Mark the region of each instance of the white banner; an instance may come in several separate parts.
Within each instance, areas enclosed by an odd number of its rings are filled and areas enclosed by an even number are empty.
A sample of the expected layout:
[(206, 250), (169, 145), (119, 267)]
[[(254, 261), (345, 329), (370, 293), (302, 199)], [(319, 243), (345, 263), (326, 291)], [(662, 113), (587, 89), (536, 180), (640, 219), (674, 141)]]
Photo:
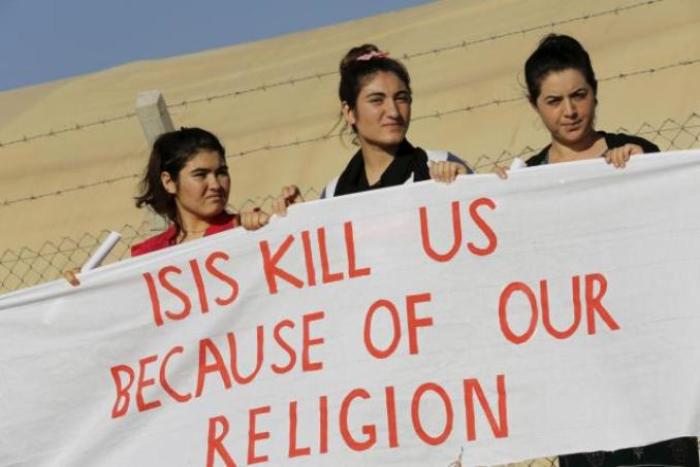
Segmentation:
[(700, 432), (700, 150), (634, 157), (626, 170), (616, 170), (598, 160), (521, 170), (504, 182), (491, 175), (466, 176), (449, 186), (429, 182), (294, 206), (288, 216), (255, 233), (235, 230), (83, 274), (78, 289), (59, 281), (0, 297), (0, 465), (122, 466), (337, 465), (447, 466), (461, 455), (463, 465), (484, 465), (566, 453), (633, 446)]

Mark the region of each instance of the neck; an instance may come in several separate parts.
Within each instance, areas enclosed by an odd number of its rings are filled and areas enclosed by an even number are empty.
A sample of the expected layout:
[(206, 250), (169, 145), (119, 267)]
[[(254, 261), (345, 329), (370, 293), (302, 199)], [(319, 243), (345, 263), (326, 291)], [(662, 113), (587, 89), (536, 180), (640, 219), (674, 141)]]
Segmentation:
[(361, 147), (363, 159), (365, 167), (365, 172), (369, 185), (377, 183), (385, 171), (392, 162), (398, 150), (398, 146), (386, 147), (381, 147), (361, 140)]
[(592, 128), (586, 136), (575, 142), (563, 142), (553, 139), (549, 152), (550, 157), (550, 161), (554, 162), (559, 161), (567, 161), (597, 157), (606, 149), (604, 139), (597, 134)]
[(212, 224), (208, 221), (192, 215), (186, 212), (178, 212), (178, 223), (180, 230), (178, 237), (178, 243), (203, 237), (206, 231)]

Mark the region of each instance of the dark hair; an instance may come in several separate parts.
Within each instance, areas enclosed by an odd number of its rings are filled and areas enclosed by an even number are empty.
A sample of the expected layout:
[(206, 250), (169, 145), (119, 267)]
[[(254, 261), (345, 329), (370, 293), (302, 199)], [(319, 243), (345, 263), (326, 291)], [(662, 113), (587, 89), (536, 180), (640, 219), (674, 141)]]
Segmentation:
[(205, 130), (198, 128), (183, 128), (179, 130), (165, 133), (159, 136), (154, 143), (145, 172), (140, 184), (140, 195), (135, 198), (137, 208), (148, 205), (157, 213), (177, 224), (177, 211), (174, 196), (166, 191), (161, 181), (161, 172), (168, 172), (173, 180), (177, 181), (180, 172), (187, 162), (195, 156), (199, 151), (207, 151), (218, 152), (224, 159), (226, 151), (216, 136)]
[[(339, 96), (341, 102), (345, 102), (351, 109), (355, 108), (357, 98), (363, 85), (364, 85), (368, 78), (381, 71), (393, 73), (404, 83), (410, 92), (410, 77), (407, 70), (401, 62), (389, 57), (379, 49), (376, 45), (370, 44), (365, 44), (358, 47), (354, 47), (350, 49), (340, 63), (339, 69), (340, 73)], [(365, 60), (358, 60), (358, 57), (374, 53), (375, 55)]]
[(528, 98), (531, 104), (535, 105), (541, 91), (541, 84), (544, 78), (551, 72), (557, 72), (572, 68), (581, 72), (587, 82), (591, 87), (595, 97), (597, 93), (597, 82), (588, 53), (576, 39), (567, 35), (549, 34), (541, 40), (536, 50), (530, 55), (525, 64), (525, 75), (528, 91)]

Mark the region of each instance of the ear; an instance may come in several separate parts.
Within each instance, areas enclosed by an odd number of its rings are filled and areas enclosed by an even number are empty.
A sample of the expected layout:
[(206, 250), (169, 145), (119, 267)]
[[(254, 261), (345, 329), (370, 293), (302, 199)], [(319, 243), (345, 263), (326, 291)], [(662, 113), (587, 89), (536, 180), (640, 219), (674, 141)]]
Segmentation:
[(175, 195), (177, 192), (177, 186), (175, 181), (169, 172), (163, 171), (161, 174), (161, 182), (165, 190), (170, 194)]
[(352, 127), (356, 124), (357, 119), (354, 110), (350, 108), (349, 104), (345, 101), (342, 102), (341, 112), (344, 118), (348, 125)]

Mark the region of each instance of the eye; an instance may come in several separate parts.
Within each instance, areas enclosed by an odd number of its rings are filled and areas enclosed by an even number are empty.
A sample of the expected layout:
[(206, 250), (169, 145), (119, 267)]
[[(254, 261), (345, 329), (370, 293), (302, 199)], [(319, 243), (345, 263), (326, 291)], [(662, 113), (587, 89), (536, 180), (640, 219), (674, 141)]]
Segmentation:
[(411, 102), (411, 96), (408, 94), (400, 94), (396, 96), (395, 100), (400, 102), (409, 103)]
[(561, 101), (561, 98), (549, 98), (545, 100), (545, 103), (550, 106), (554, 106), (558, 105)]

